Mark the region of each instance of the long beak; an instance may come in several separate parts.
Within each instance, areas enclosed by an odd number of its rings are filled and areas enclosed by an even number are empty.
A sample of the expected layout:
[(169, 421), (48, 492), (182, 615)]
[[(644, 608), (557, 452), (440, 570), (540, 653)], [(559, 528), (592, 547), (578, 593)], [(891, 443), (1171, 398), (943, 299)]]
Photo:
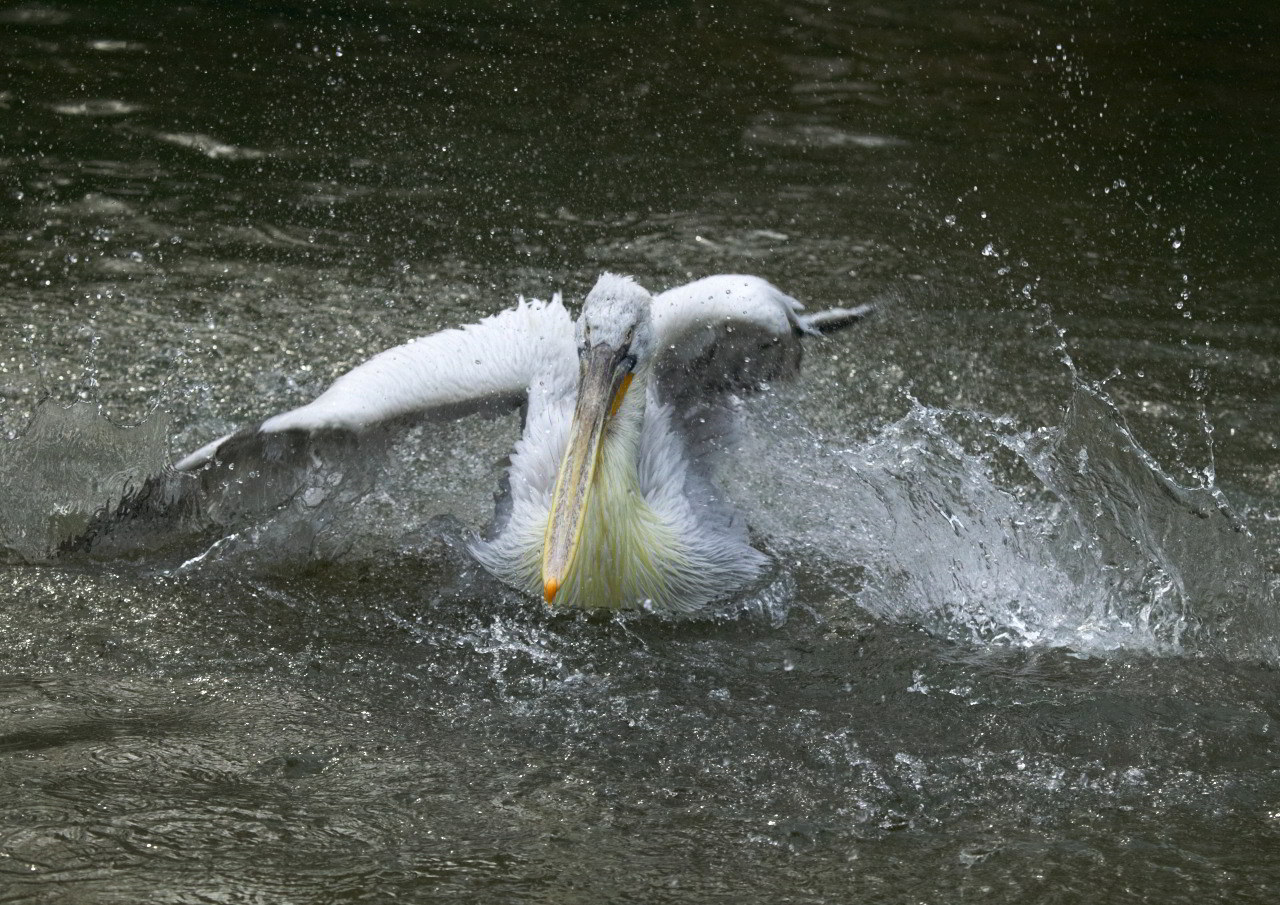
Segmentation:
[(606, 421), (615, 410), (629, 382), (630, 374), (617, 351), (602, 344), (593, 347), (585, 356), (568, 444), (559, 470), (544, 540), (542, 567), (544, 598), (549, 605), (553, 604), (557, 592), (568, 578), (576, 557), (590, 501), (594, 476), (599, 457)]

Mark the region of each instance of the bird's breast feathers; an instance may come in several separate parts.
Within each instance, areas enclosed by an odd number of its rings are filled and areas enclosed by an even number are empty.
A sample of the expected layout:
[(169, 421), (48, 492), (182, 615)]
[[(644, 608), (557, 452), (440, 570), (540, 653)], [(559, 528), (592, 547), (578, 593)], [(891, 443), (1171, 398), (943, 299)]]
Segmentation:
[[(635, 436), (619, 429), (606, 435), (575, 563), (555, 597), (556, 608), (607, 609), (649, 609), (660, 612), (691, 613), (758, 576), (767, 559), (740, 539), (719, 532), (698, 519), (685, 493), (685, 462), (679, 441), (671, 427), (669, 411), (651, 401)], [(494, 539), (473, 544), (473, 554), (490, 572), (520, 591), (539, 596), (543, 590), (540, 563), (556, 469), (567, 438), (569, 412), (563, 409), (558, 418), (551, 412), (533, 413), (512, 459), (510, 474), (512, 509), (507, 524)], [(552, 443), (531, 440), (530, 431), (551, 433)], [(637, 458), (648, 466), (637, 471)], [(639, 450), (625, 448), (638, 443)]]

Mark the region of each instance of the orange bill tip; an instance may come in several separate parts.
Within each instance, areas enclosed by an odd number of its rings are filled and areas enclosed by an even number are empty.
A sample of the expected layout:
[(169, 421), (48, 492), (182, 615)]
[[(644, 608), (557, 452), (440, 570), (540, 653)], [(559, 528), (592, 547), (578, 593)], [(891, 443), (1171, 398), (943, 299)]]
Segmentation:
[(559, 582), (553, 578), (549, 578), (544, 581), (544, 597), (545, 601), (549, 606), (553, 604), (554, 599), (559, 589)]

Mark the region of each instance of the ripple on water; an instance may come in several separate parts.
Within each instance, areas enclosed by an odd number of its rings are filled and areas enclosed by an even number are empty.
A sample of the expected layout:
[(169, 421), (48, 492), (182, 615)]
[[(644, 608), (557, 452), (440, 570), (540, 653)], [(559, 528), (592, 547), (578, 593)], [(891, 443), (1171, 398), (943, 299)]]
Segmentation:
[(155, 133), (158, 139), (169, 144), (198, 153), (210, 159), (241, 160), (252, 160), (266, 156), (265, 152), (256, 149), (238, 146), (224, 142), (204, 133)]
[(91, 117), (118, 116), (129, 114), (145, 109), (144, 105), (113, 99), (90, 99), (78, 101), (70, 101), (51, 105), (51, 109), (58, 113), (69, 116), (87, 116)]
[(758, 146), (803, 149), (834, 149), (851, 148), (873, 150), (903, 147), (909, 144), (905, 139), (890, 135), (852, 131), (830, 124), (815, 123), (807, 119), (795, 122), (781, 121), (774, 117), (768, 117), (744, 129), (742, 141), (748, 147)]

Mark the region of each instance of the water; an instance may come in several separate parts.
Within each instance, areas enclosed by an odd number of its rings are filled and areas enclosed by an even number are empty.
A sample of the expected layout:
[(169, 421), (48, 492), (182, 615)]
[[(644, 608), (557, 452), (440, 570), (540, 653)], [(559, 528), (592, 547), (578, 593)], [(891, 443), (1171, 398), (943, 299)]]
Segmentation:
[[(1270, 4), (1178, 10), (1163, 4), (885, 4), (854, 11), (801, 2), (702, 7), (567, 3), (441, 11), (431, 3), (137, 4), (14, 3), (0, 12), (0, 281), (0, 549), (0, 783), (0, 900), (19, 902), (777, 902), (1273, 902), (1280, 886), (1280, 784), (1277, 780), (1280, 543), (1275, 118), (1280, 73), (1265, 40), (1280, 24)], [(50, 551), (165, 461), (245, 422), (297, 404), (369, 353), (531, 295), (581, 294), (603, 268), (632, 272), (653, 289), (716, 271), (759, 272), (813, 305), (877, 300), (873, 322), (812, 347), (802, 380), (753, 398), (722, 478), (776, 569), (702, 620), (561, 617), (500, 587), (465, 555), (465, 539), (484, 525), (516, 424), (481, 419), (415, 431), (389, 448), (381, 471), (334, 455), (349, 479), (338, 491), (235, 504), (61, 557)]]

